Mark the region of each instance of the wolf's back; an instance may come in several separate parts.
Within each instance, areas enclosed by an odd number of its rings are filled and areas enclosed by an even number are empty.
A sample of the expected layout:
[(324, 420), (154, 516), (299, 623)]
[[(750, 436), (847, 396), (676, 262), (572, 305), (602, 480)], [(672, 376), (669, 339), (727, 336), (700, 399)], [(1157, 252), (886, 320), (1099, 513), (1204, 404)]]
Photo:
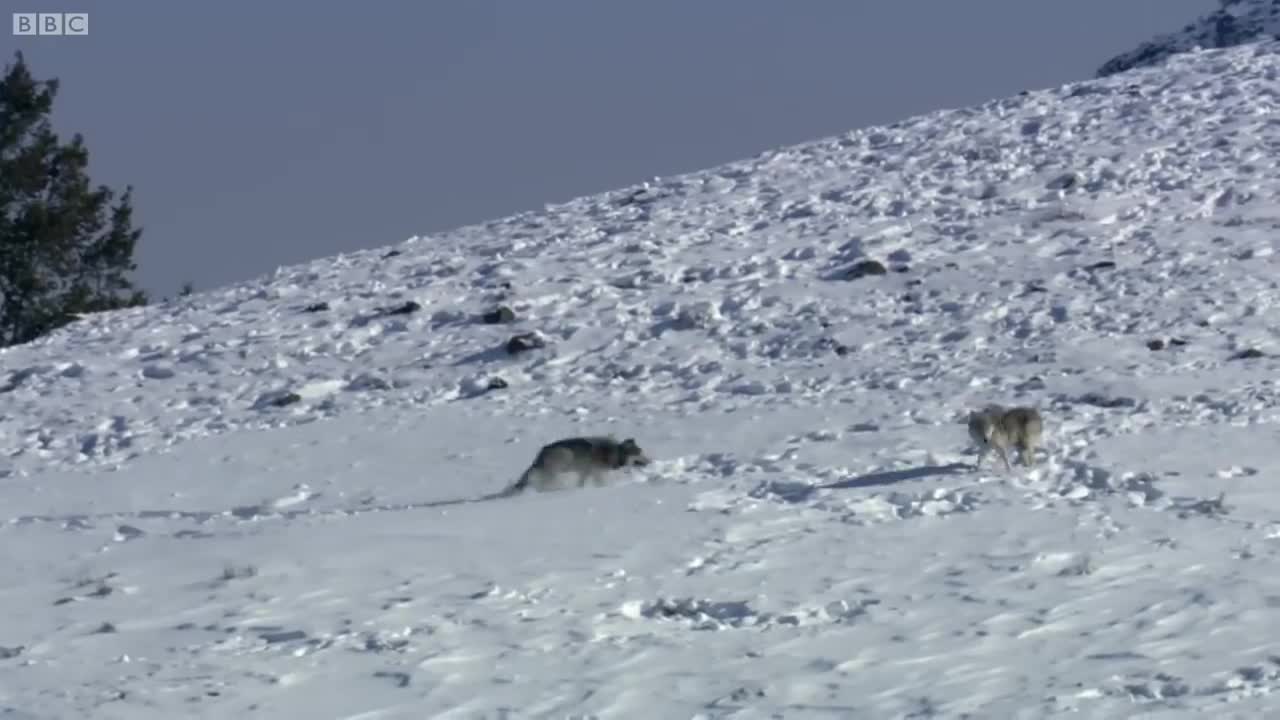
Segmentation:
[(1024, 407), (1010, 410), (1003, 419), (1004, 430), (1011, 440), (1032, 444), (1038, 443), (1043, 431), (1043, 421), (1039, 412), (1033, 408)]

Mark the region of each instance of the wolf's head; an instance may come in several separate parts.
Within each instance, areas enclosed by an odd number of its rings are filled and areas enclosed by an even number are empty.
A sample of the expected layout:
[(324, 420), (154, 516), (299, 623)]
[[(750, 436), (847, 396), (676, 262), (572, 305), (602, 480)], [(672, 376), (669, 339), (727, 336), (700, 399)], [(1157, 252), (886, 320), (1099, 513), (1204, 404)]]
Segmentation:
[(972, 440), (979, 445), (986, 445), (990, 442), (992, 434), (995, 428), (994, 420), (988, 413), (976, 411), (971, 411), (968, 420), (968, 431)]
[(627, 438), (617, 445), (615, 450), (616, 454), (616, 467), (624, 467), (629, 465), (640, 466), (649, 465), (651, 461), (643, 450), (633, 438)]

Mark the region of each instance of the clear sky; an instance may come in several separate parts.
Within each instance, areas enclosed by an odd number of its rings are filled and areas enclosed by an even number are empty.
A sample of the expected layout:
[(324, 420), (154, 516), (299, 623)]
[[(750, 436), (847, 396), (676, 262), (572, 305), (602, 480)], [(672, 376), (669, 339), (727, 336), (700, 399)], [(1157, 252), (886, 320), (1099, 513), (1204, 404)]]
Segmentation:
[(1214, 0), (389, 0), (383, 2), (107, 0), (14, 0), (13, 11), (88, 11), (91, 32), (85, 37), (0, 37), (4, 65), (21, 49), (37, 78), (63, 82), (53, 115), (58, 130), (85, 134), (93, 182), (135, 187), (136, 219), (145, 231), (136, 255), (142, 285), (157, 296), (172, 293), (187, 279), (200, 290), (269, 273), (277, 266), (387, 244), (651, 179), (745, 158), (770, 148), (1090, 77), (1101, 63), (1158, 33), (1173, 31), (1216, 6)]

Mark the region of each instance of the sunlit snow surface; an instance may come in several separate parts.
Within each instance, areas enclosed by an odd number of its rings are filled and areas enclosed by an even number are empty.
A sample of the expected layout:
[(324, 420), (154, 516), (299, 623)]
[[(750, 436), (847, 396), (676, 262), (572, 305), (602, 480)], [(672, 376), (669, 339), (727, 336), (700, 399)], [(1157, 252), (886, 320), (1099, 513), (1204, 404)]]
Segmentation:
[[(89, 317), (37, 343), (0, 352), (0, 718), (828, 718), (1262, 717), (1280, 712), (1280, 485), (1278, 174), (1280, 45), (1178, 55), (1162, 66), (869, 129), (396, 246), (282, 269), (270, 278), (139, 310)], [(635, 438), (657, 462), (615, 475), (612, 486), (452, 504), (504, 488), (550, 440), (601, 432)], [(1034, 469), (973, 468), (964, 421), (968, 410), (991, 402), (1037, 405), (1046, 417), (1046, 447)], [(508, 339), (531, 332), (546, 346), (509, 356)], [(887, 273), (846, 279), (863, 260), (879, 261)], [(483, 322), (501, 304), (514, 310), (514, 323)]]

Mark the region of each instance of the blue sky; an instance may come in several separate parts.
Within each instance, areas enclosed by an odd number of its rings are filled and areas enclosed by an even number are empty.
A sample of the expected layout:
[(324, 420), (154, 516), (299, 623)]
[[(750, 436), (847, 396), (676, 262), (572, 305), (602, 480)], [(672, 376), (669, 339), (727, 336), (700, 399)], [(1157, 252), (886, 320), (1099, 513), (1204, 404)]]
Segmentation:
[(1101, 63), (1160, 32), (1173, 31), (1217, 5), (1213, 0), (770, 0), (444, 0), (355, 3), (135, 0), (112, 2), (16, 0), (13, 11), (88, 11), (91, 33), (84, 37), (5, 37), (4, 63), (20, 48), (37, 78), (58, 77), (63, 84), (53, 117), (59, 130), (86, 135), (94, 182), (135, 186), (136, 218), (145, 231), (136, 255), (141, 285), (157, 295), (172, 293), (187, 279), (203, 290), (271, 272), (276, 266), (386, 244), (646, 180), (745, 158), (768, 149), (913, 115), (1091, 77)]

